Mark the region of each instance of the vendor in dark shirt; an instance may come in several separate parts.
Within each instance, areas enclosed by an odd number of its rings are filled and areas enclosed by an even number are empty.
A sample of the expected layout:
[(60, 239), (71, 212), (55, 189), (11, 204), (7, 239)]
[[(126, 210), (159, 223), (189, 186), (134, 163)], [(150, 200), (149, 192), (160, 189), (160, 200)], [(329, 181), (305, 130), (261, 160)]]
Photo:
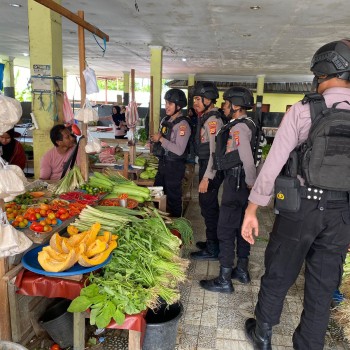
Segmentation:
[(115, 138), (118, 139), (123, 139), (126, 134), (127, 130), (127, 127), (125, 118), (125, 114), (123, 115), (119, 112), (121, 112), (121, 108), (118, 106), (113, 106), (112, 111), (112, 118), (115, 125)]

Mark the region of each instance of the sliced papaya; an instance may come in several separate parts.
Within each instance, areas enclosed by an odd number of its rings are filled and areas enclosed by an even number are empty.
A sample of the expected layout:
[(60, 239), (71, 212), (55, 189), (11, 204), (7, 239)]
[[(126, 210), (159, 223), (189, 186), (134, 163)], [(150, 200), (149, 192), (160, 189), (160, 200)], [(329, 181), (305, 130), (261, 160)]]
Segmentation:
[(81, 266), (88, 267), (89, 267), (101, 264), (108, 258), (113, 249), (117, 248), (117, 243), (116, 241), (112, 241), (106, 250), (96, 255), (91, 258), (87, 257), (86, 254), (81, 254), (79, 257), (78, 262)]
[(62, 250), (63, 252), (67, 254), (72, 250), (74, 250), (74, 246), (73, 248), (69, 243), (68, 238), (63, 237), (62, 242), (62, 246), (61, 244)]
[(101, 228), (101, 224), (97, 222), (91, 226), (90, 230), (89, 238), (86, 243), (87, 245), (88, 246), (89, 246), (95, 241), (98, 234)]

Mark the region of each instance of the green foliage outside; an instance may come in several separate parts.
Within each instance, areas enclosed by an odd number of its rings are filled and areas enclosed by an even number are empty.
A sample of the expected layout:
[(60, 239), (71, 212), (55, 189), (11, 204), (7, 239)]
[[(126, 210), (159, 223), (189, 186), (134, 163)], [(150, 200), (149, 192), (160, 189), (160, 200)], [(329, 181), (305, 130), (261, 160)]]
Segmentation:
[(19, 102), (32, 101), (32, 96), (30, 88), (28, 85), (23, 89), (19, 89), (17, 82), (18, 82), (20, 74), (20, 70), (17, 70), (17, 72), (14, 78), (15, 92), (15, 96), (16, 100), (21, 101)]

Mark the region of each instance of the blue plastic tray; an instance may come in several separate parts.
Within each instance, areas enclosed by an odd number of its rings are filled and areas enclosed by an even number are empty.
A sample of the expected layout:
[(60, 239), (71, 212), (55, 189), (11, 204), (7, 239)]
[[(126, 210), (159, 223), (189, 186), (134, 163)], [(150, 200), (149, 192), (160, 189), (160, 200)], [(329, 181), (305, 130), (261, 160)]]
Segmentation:
[(45, 245), (40, 245), (27, 252), (22, 258), (22, 263), (25, 268), (33, 272), (43, 275), (53, 277), (71, 276), (75, 275), (88, 273), (96, 270), (108, 264), (111, 259), (112, 254), (101, 264), (95, 266), (89, 267), (83, 267), (77, 263), (74, 266), (67, 270), (62, 272), (49, 272), (44, 270), (41, 266), (38, 261), (38, 254), (42, 249)]

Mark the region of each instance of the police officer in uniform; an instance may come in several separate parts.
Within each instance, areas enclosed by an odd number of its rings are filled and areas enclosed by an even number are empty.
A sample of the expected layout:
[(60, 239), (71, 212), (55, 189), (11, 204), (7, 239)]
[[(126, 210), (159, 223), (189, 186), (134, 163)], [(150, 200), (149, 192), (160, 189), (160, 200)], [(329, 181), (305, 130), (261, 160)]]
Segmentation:
[(182, 108), (187, 107), (187, 99), (184, 92), (179, 89), (169, 89), (164, 96), (166, 116), (161, 122), (159, 132), (151, 136), (151, 140), (155, 143), (153, 148), (153, 152), (159, 159), (158, 171), (156, 175), (154, 185), (157, 186), (163, 186), (164, 192), (167, 196), (167, 210), (172, 217), (181, 217), (182, 213), (182, 183), (185, 173), (185, 162), (187, 158), (187, 145), (191, 134), (190, 121), (188, 117), (182, 115)]
[(195, 84), (193, 92), (194, 99), (193, 106), (200, 117), (197, 127), (197, 131), (196, 138), (199, 169), (199, 203), (206, 227), (206, 242), (197, 242), (196, 246), (201, 250), (190, 254), (191, 258), (197, 260), (218, 260), (219, 244), (217, 236), (217, 226), (219, 214), (218, 192), (222, 179), (213, 168), (213, 154), (215, 151), (215, 136), (218, 130), (220, 130), (223, 124), (221, 114), (215, 106), (216, 100), (219, 96), (218, 90), (214, 84), (210, 82), (204, 82)]
[[(288, 290), (295, 281), (305, 262), (304, 309), (301, 315), (300, 322), (293, 335), (293, 348), (299, 350), (320, 350), (324, 348), (324, 339), (329, 319), (331, 301), (333, 293), (341, 283), (342, 267), (350, 241), (350, 218), (348, 192), (332, 191), (304, 186), (305, 177), (299, 177), (301, 198), (300, 209), (296, 212), (280, 211), (276, 218), (265, 254), (265, 273), (262, 278), (258, 300), (255, 310), (255, 318), (248, 319), (245, 324), (246, 333), (254, 344), (254, 348), (267, 350), (271, 348), (272, 326), (279, 323), (284, 300)], [(242, 235), (249, 243), (254, 244), (254, 235), (258, 236), (258, 222), (256, 214), (258, 207), (267, 205), (273, 192), (275, 180), (294, 148), (302, 143), (308, 136), (311, 123), (309, 103), (298, 102), (287, 111), (277, 132), (270, 152), (250, 194), (242, 228)], [(331, 107), (334, 103), (339, 102), (337, 108), (350, 110), (350, 105), (344, 101), (350, 101), (350, 40), (341, 40), (326, 44), (316, 51), (311, 62), (311, 70), (315, 76), (316, 91), (324, 97), (327, 107)], [(343, 145), (335, 149), (337, 154), (343, 153)], [(341, 128), (343, 136), (349, 137), (349, 131)], [(305, 196), (309, 189), (318, 195)], [(342, 174), (335, 172), (332, 176), (339, 178)]]
[[(247, 206), (249, 193), (256, 179), (256, 168), (254, 162), (252, 150), (252, 144), (255, 137), (256, 126), (253, 120), (247, 117), (246, 111), (253, 108), (254, 101), (252, 93), (244, 87), (233, 87), (224, 92), (223, 98), (225, 102), (223, 108), (225, 115), (232, 120), (221, 129), (216, 138), (216, 150), (214, 160), (216, 167), (223, 171), (224, 175), (223, 189), (217, 233), (219, 241), (219, 249), (220, 273), (218, 277), (210, 280), (200, 280), (201, 288), (215, 292), (232, 293), (234, 290), (231, 278), (237, 279), (243, 283), (251, 282), (248, 270), (248, 259), (250, 251), (250, 244), (242, 238), (240, 230), (245, 210)], [(232, 271), (235, 254), (235, 244), (237, 248), (237, 267)]]

